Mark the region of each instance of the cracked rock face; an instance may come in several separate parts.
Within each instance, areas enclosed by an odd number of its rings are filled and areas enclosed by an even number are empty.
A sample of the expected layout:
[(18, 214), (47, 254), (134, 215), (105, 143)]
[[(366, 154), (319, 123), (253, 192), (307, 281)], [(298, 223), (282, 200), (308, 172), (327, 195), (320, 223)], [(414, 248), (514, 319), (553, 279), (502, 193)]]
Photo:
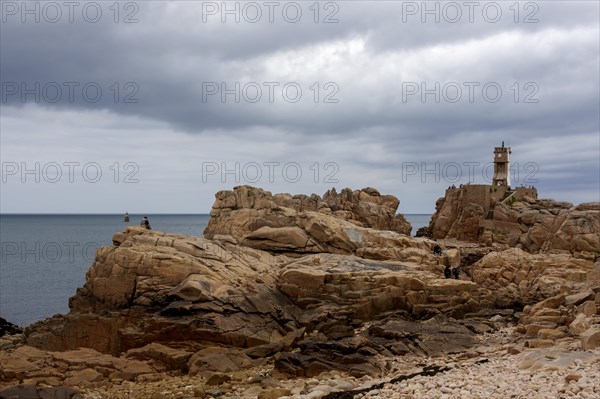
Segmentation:
[(156, 341), (203, 341), (243, 347), (273, 343), (283, 338), (289, 332), (282, 326), (294, 319), (287, 309), (292, 307), (291, 301), (276, 289), (277, 260), (267, 253), (226, 243), (222, 244), (201, 238), (155, 232), (133, 227), (112, 237), (115, 246), (99, 248), (93, 264), (86, 274), (86, 283), (70, 301), (71, 312), (66, 316), (60, 316), (32, 326), (28, 340), (33, 345), (54, 350), (74, 349), (83, 346), (110, 353), (118, 353)]
[(486, 290), (490, 290), (491, 300), (496, 306), (501, 308), (519, 306), (536, 303), (569, 290), (579, 290), (585, 283), (594, 267), (593, 263), (588, 260), (575, 258), (566, 254), (549, 255), (545, 254), (530, 254), (517, 248), (513, 248), (498, 252), (492, 252), (484, 257), (472, 266), (472, 280)]
[[(86, 275), (86, 283), (70, 301), (71, 312), (33, 325), (27, 331), (27, 343), (49, 350), (65, 350), (86, 347), (106, 353), (117, 354), (155, 342), (163, 343), (189, 341), (198, 345), (213, 344), (242, 348), (263, 347), (254, 353), (268, 353), (290, 346), (291, 342), (281, 345), (289, 334), (304, 327), (323, 329), (330, 336), (341, 337), (353, 331), (352, 319), (367, 321), (386, 311), (400, 310), (419, 315), (440, 313), (459, 314), (477, 309), (477, 294), (475, 285), (469, 281), (440, 279), (433, 265), (406, 262), (370, 260), (354, 256), (327, 254), (307, 256), (298, 259), (272, 255), (266, 252), (221, 241), (158, 232), (137, 227), (131, 227), (113, 237), (114, 246), (100, 248), (92, 265)], [(388, 232), (396, 240), (395, 233)]]
[(315, 194), (310, 196), (302, 195), (278, 194), (274, 195), (259, 188), (248, 186), (238, 186), (233, 189), (218, 192), (211, 211), (211, 218), (204, 232), (205, 237), (212, 238), (216, 235), (229, 235), (239, 240), (243, 239), (250, 233), (263, 227), (280, 228), (299, 226), (298, 218), (302, 218), (305, 213), (314, 213), (347, 222), (352, 226), (397, 232), (409, 236), (412, 227), (401, 214), (396, 215), (400, 200), (390, 195), (381, 195), (376, 189), (368, 188), (353, 191), (347, 188), (338, 193), (333, 189), (326, 192), (322, 198)]
[[(260, 217), (245, 222), (259, 226), (240, 241), (231, 235), (215, 234), (212, 239), (172, 234), (132, 226), (113, 236), (113, 246), (100, 248), (86, 276), (86, 283), (70, 301), (71, 313), (42, 321), (26, 329), (24, 340), (28, 345), (50, 351), (72, 351), (82, 347), (146, 365), (135, 372), (146, 373), (174, 370), (196, 376), (208, 372), (231, 372), (244, 369), (275, 355), (277, 370), (297, 376), (315, 375), (325, 370), (340, 370), (355, 375), (378, 374), (382, 369), (381, 356), (436, 356), (465, 350), (473, 344), (473, 335), (495, 328), (485, 317), (504, 315), (504, 311), (532, 304), (522, 312), (521, 321), (533, 346), (563, 337), (573, 319), (560, 309), (563, 303), (589, 316), (597, 314), (597, 271), (591, 261), (564, 254), (533, 254), (517, 249), (489, 253), (473, 264), (462, 279), (444, 279), (443, 266), (431, 253), (433, 241), (405, 236), (396, 232), (369, 229), (323, 213), (281, 207), (268, 215), (283, 222), (283, 227), (268, 227)], [(592, 318), (573, 324), (572, 329), (582, 336), (588, 346), (596, 345), (598, 333), (591, 329), (596, 320)], [(92, 371), (70, 370), (64, 378), (94, 381), (101, 377)], [(439, 261), (460, 263), (460, 252), (449, 249)], [(138, 378), (129, 368), (106, 366), (123, 377)], [(11, 366), (16, 370), (32, 366), (15, 360)], [(83, 358), (85, 353), (78, 351), (75, 356)], [(96, 351), (93, 357), (103, 359)]]
[[(415, 238), (402, 234), (410, 231), (396, 227), (401, 216), (393, 216), (398, 203), (374, 191), (353, 192), (345, 189), (339, 196), (328, 192), (321, 201), (318, 196), (311, 197), (314, 201), (305, 202), (305, 197), (280, 194), (273, 196), (265, 191), (247, 186), (240, 186), (231, 191), (222, 191), (217, 193), (210, 220), (204, 233), (207, 238), (221, 241), (238, 242), (245, 246), (277, 254), (298, 257), (309, 254), (326, 253), (357, 256), (369, 259), (384, 260), (397, 260), (434, 265), (437, 261), (431, 252), (435, 244), (432, 240), (421, 238)], [(324, 200), (331, 201), (330, 205), (311, 206)], [(352, 213), (352, 209), (360, 209), (359, 216)], [(330, 211), (339, 207), (340, 211)]]
[(427, 236), (437, 239), (454, 239), (484, 243), (488, 245), (498, 244), (521, 248), (531, 253), (567, 253), (593, 260), (600, 249), (600, 203), (585, 203), (575, 206), (570, 203), (546, 199), (535, 200), (527, 198), (512, 202), (496, 202), (492, 213), (487, 214), (480, 205), (468, 201), (462, 189), (448, 191), (445, 197), (439, 198), (436, 203), (436, 210), (428, 227), (420, 231), (419, 235)]
[(284, 353), (276, 360), (275, 367), (280, 371), (297, 376), (312, 377), (326, 370), (340, 370), (357, 377), (377, 374), (384, 371), (385, 367), (378, 355), (440, 356), (445, 354), (464, 351), (476, 343), (475, 334), (459, 322), (433, 319), (423, 322), (408, 321), (393, 317), (374, 323), (360, 334), (336, 340), (332, 340), (320, 335), (305, 338), (300, 344), (301, 351)]

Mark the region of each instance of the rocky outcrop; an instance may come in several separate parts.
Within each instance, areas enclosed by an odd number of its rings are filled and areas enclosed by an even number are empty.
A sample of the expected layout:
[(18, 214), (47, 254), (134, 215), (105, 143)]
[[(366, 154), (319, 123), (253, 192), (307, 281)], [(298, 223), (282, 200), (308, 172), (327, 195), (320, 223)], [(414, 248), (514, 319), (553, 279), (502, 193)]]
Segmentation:
[(113, 236), (114, 246), (99, 248), (93, 264), (86, 274), (86, 283), (70, 301), (71, 312), (65, 316), (59, 316), (34, 325), (27, 330), (29, 344), (51, 350), (63, 350), (87, 347), (103, 352), (115, 354), (155, 342), (166, 344), (172, 341), (210, 342), (241, 347), (247, 347), (276, 342), (288, 333), (293, 324), (285, 326), (295, 318), (289, 311), (293, 303), (275, 287), (279, 260), (264, 252), (230, 244), (210, 241), (202, 238), (169, 234), (134, 227)]
[[(240, 186), (231, 191), (223, 191), (218, 193), (205, 234), (207, 238), (239, 243), (249, 247), (266, 251), (275, 254), (284, 254), (290, 256), (299, 256), (316, 253), (328, 253), (360, 256), (370, 259), (389, 259), (432, 264), (436, 262), (435, 257), (430, 253), (435, 243), (427, 239), (410, 237), (393, 231), (362, 227), (345, 219), (342, 212), (322, 211), (329, 208), (321, 208), (317, 211), (300, 210), (294, 209), (315, 208), (302, 202), (305, 197), (298, 198), (280, 194), (272, 197), (270, 193), (246, 186)], [(390, 221), (389, 214), (378, 211), (388, 207), (378, 206), (368, 215), (363, 210), (365, 220), (372, 220), (370, 224), (382, 224), (384, 220)], [(328, 192), (324, 198), (333, 203), (349, 196), (352, 192), (346, 191), (341, 197)], [(358, 198), (386, 198), (373, 195), (364, 194), (356, 194)], [(368, 209), (366, 205), (373, 202), (360, 200), (357, 204)], [(277, 203), (287, 204), (296, 208), (281, 206)]]
[(381, 195), (377, 189), (371, 187), (353, 191), (349, 188), (345, 188), (338, 194), (335, 188), (329, 190), (320, 198), (314, 194), (310, 196), (302, 195), (277, 194), (273, 196), (273, 200), (277, 205), (301, 211), (315, 211), (331, 215), (348, 221), (359, 226), (371, 228), (378, 230), (387, 230), (409, 235), (412, 227), (402, 214), (396, 214), (400, 201), (392, 195)]
[[(398, 257), (398, 253), (415, 262), (377, 261), (357, 257), (329, 254), (306, 256), (297, 260), (222, 241), (212, 241), (202, 238), (162, 233), (137, 227), (131, 227), (113, 237), (114, 246), (99, 248), (93, 264), (86, 274), (86, 283), (70, 301), (71, 312), (65, 316), (56, 316), (26, 329), (28, 344), (48, 350), (65, 350), (87, 347), (106, 353), (116, 354), (157, 342), (168, 346), (174, 342), (188, 341), (196, 344), (195, 350), (207, 343), (245, 348), (277, 345), (302, 326), (329, 330), (336, 322), (326, 321), (328, 312), (334, 318), (349, 312), (358, 320), (370, 320), (383, 312), (402, 309), (413, 315), (462, 312), (476, 308), (476, 288), (472, 282), (440, 279), (442, 266), (430, 260), (431, 254), (415, 248), (395, 248), (394, 256), (375, 251), (370, 256)], [(381, 232), (391, 236), (390, 240), (414, 240), (391, 232)], [(373, 248), (357, 248), (365, 252)]]
[(426, 236), (436, 239), (453, 239), (484, 243), (491, 246), (496, 244), (522, 248), (531, 253), (549, 253), (564, 252), (594, 260), (600, 250), (600, 203), (586, 203), (575, 206), (569, 203), (543, 199), (539, 200), (528, 197), (510, 196), (490, 205), (488, 210), (483, 207), (487, 202), (472, 193), (481, 194), (485, 191), (485, 186), (467, 186), (448, 190), (445, 196), (436, 202), (436, 211), (432, 218), (428, 227), (419, 232), (419, 236)]
[(436, 239), (451, 238), (467, 241), (476, 241), (480, 233), (480, 222), (484, 219), (485, 213), (481, 205), (475, 203), (471, 203), (463, 197), (465, 192), (460, 189), (448, 191), (445, 197), (439, 198), (436, 202), (436, 210), (432, 218), (427, 232), (421, 232), (420, 234)]
[(2, 337), (6, 335), (12, 335), (22, 333), (22, 329), (16, 325), (11, 323), (4, 319), (0, 317), (0, 337)]
[[(366, 392), (362, 381), (319, 386), (315, 379), (322, 375), (362, 378), (402, 371), (402, 375), (421, 375), (430, 371), (402, 370), (409, 363), (425, 363), (438, 356), (440, 364), (474, 358), (467, 368), (487, 361), (480, 346), (501, 328), (500, 338), (515, 340), (500, 352), (515, 355), (525, 351), (524, 368), (556, 366), (540, 358), (530, 359), (526, 352), (563, 342), (593, 351), (600, 345), (600, 261), (594, 264), (587, 246), (594, 237), (596, 207), (592, 204), (577, 206), (529, 199), (496, 205), (492, 219), (509, 227), (527, 225), (550, 228), (556, 237), (542, 240), (528, 227), (501, 243), (494, 238), (491, 245), (448, 240), (439, 243), (445, 252), (439, 257), (431, 254), (436, 242), (370, 226), (392, 226), (393, 222), (382, 209), (392, 209), (390, 202), (373, 190), (329, 192), (323, 197), (276, 195), (244, 186), (218, 194), (206, 238), (178, 235), (132, 227), (113, 236), (113, 245), (99, 249), (86, 277), (86, 282), (69, 301), (70, 312), (27, 327), (25, 333), (0, 337), (0, 390), (8, 383), (97, 389), (108, 386), (137, 386), (144, 398), (165, 391), (166, 381), (153, 392), (146, 385), (182, 376), (178, 397), (232, 396), (265, 398), (287, 396), (310, 398), (324, 397), (334, 389)], [(448, 235), (480, 239), (481, 230), (472, 228), (481, 220), (485, 238), (488, 210), (476, 203), (464, 203), (455, 209), (440, 203), (436, 225)], [(281, 384), (273, 376), (312, 378), (298, 386)], [(461, 268), (460, 279), (443, 279), (444, 265)], [(500, 245), (541, 246), (535, 255), (519, 248), (499, 249)], [(441, 393), (467, 397), (470, 393), (439, 386)], [(516, 335), (506, 334), (517, 321)], [(408, 363), (399, 356), (423, 359)], [(236, 384), (246, 385), (243, 389), (232, 388)], [(129, 397), (109, 394), (105, 397)]]
[(492, 252), (485, 256), (471, 267), (472, 280), (484, 290), (489, 290), (490, 298), (496, 308), (520, 308), (525, 305), (532, 304), (567, 291), (579, 289), (584, 286), (588, 275), (593, 269), (593, 263), (588, 260), (574, 258), (566, 254), (549, 255), (545, 254), (530, 254), (517, 248), (512, 248), (499, 252)]
[[(335, 189), (327, 191), (322, 198), (315, 194), (310, 196), (302, 195), (279, 194), (273, 195), (269, 192), (261, 189), (249, 186), (238, 186), (231, 190), (224, 190), (217, 193), (211, 212), (211, 218), (207, 227), (204, 232), (204, 237), (211, 238), (217, 235), (230, 235), (238, 239), (266, 224), (262, 219), (281, 208), (296, 211), (295, 213), (310, 212), (315, 212), (347, 221), (357, 226), (379, 230), (387, 230), (409, 235), (412, 227), (401, 214), (395, 215), (400, 202), (396, 197), (389, 195), (381, 195), (375, 188), (367, 188), (353, 191), (347, 187), (338, 194)], [(270, 218), (270, 222), (280, 228), (291, 224), (287, 219), (291, 212), (277, 212), (279, 216), (274, 219)]]
[(544, 344), (550, 347), (556, 339), (571, 335), (580, 337), (581, 345), (584, 350), (593, 349), (600, 346), (600, 261), (597, 261), (584, 277), (580, 275), (577, 279), (584, 281), (571, 285), (562, 284), (560, 291), (553, 296), (540, 301), (530, 306), (525, 307), (517, 330), (525, 335), (530, 340), (526, 342), (530, 346)]
[(376, 322), (359, 334), (333, 341), (322, 335), (307, 337), (300, 344), (300, 351), (283, 353), (275, 362), (275, 367), (279, 371), (296, 376), (313, 377), (325, 371), (339, 370), (356, 377), (379, 374), (385, 371), (386, 365), (380, 355), (440, 356), (445, 354), (463, 351), (471, 347), (476, 343), (475, 334), (466, 327), (455, 321), (431, 319), (426, 322), (417, 322), (388, 317), (386, 320)]
[(442, 272), (415, 264), (389, 261), (380, 262), (353, 257), (334, 255), (315, 255), (302, 258), (287, 265), (282, 269), (278, 283), (279, 289), (295, 302), (302, 311), (299, 322), (311, 329), (315, 328), (334, 338), (338, 338), (350, 331), (362, 321), (372, 320), (388, 311), (401, 312), (412, 318), (427, 318), (439, 314), (445, 314), (457, 317), (465, 313), (475, 311), (479, 308), (479, 295), (477, 285), (470, 281), (464, 280), (444, 279)]
[(525, 233), (519, 239), (519, 243), (530, 252), (541, 252), (562, 251), (576, 254), (584, 252), (596, 253), (596, 257), (600, 252), (600, 203), (587, 203), (565, 209), (561, 207), (568, 204), (549, 201), (541, 205), (537, 203), (531, 204), (523, 203), (524, 206), (510, 207), (513, 212), (511, 216), (516, 217), (518, 223), (528, 227)]

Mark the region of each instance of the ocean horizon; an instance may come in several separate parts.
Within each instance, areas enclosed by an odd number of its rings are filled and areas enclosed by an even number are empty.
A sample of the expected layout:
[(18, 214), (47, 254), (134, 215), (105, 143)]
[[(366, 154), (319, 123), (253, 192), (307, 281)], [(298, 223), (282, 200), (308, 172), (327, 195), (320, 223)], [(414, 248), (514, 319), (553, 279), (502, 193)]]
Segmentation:
[[(55, 315), (69, 313), (68, 300), (85, 282), (85, 274), (93, 262), (98, 247), (112, 245), (112, 236), (126, 227), (139, 225), (143, 216), (148, 216), (153, 229), (164, 232), (200, 236), (208, 223), (210, 215), (185, 213), (179, 214), (129, 214), (130, 222), (124, 222), (124, 214), (78, 214), (46, 213), (42, 214), (2, 213), (0, 217), (0, 317), (20, 326), (25, 326)], [(428, 225), (432, 214), (403, 214), (413, 227), (412, 236), (419, 227)]]

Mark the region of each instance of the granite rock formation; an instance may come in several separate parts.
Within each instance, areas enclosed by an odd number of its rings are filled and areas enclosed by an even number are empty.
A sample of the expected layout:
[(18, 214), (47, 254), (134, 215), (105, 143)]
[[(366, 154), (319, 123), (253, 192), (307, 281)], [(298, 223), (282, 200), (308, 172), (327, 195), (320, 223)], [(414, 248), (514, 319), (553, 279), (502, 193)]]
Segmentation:
[[(26, 386), (70, 386), (94, 388), (130, 382), (139, 388), (166, 378), (187, 377), (201, 380), (204, 387), (193, 391), (195, 397), (222, 395), (235, 380), (250, 384), (242, 397), (324, 397), (332, 388), (295, 390), (258, 371), (268, 366), (274, 375), (305, 379), (338, 372), (353, 378), (394, 373), (394, 359), (403, 356), (416, 359), (477, 358), (483, 353), (476, 348), (494, 332), (517, 325), (507, 353), (515, 354), (555, 345), (566, 340), (592, 352), (600, 346), (600, 261), (593, 262), (589, 246), (596, 227), (595, 204), (575, 206), (525, 199), (495, 206), (494, 217), (523, 225), (534, 219), (532, 226), (550, 226), (556, 234), (538, 247), (512, 248), (461, 242), (443, 242), (444, 255), (431, 254), (435, 241), (371, 227), (366, 224), (392, 223), (390, 218), (368, 219), (366, 211), (339, 211), (340, 204), (355, 204), (355, 192), (327, 193), (322, 200), (316, 197), (277, 195), (244, 186), (219, 194), (205, 239), (132, 227), (113, 236), (113, 245), (100, 248), (86, 276), (86, 282), (69, 301), (70, 311), (27, 327), (25, 333), (0, 337), (0, 389), (21, 382)], [(485, 210), (466, 206), (448, 230), (465, 238), (474, 232), (467, 227)], [(443, 267), (461, 264), (461, 279), (443, 279)], [(520, 244), (537, 241), (535, 232), (525, 228), (518, 236)], [(374, 192), (363, 190), (367, 203), (383, 207)], [(522, 362), (533, 361), (525, 369), (543, 361), (528, 352)], [(345, 384), (343, 391), (357, 386)]]
[(86, 283), (70, 301), (71, 312), (65, 316), (57, 316), (30, 328), (29, 344), (51, 350), (64, 350), (88, 347), (102, 352), (116, 354), (154, 342), (202, 341), (244, 347), (276, 342), (289, 332), (286, 323), (294, 318), (289, 312), (292, 302), (276, 290), (276, 277), (279, 266), (277, 259), (267, 253), (226, 243), (214, 242), (202, 238), (162, 233), (133, 226), (113, 236), (114, 246), (99, 248), (94, 262), (86, 274)]
[(22, 329), (16, 325), (15, 325), (0, 317), (0, 337), (2, 337), (5, 335), (11, 335), (18, 334), (22, 332)]
[(600, 203), (586, 203), (575, 206), (570, 203), (544, 199), (537, 199), (526, 196), (509, 196), (493, 204), (486, 210), (478, 198), (467, 194), (478, 188), (488, 187), (467, 186), (457, 189), (449, 189), (444, 197), (437, 200), (435, 212), (428, 227), (419, 231), (418, 235), (437, 239), (452, 239), (504, 246), (517, 247), (531, 253), (567, 253), (592, 259), (600, 253)]
[[(347, 221), (357, 226), (379, 230), (387, 230), (409, 235), (412, 227), (401, 214), (395, 215), (399, 205), (399, 200), (391, 195), (381, 195), (375, 188), (367, 188), (353, 191), (348, 188), (344, 189), (338, 194), (335, 189), (328, 190), (322, 198), (315, 194), (308, 195), (272, 194), (259, 188), (248, 186), (238, 186), (231, 190), (224, 190), (217, 193), (211, 212), (211, 219), (204, 233), (204, 237), (211, 238), (219, 234), (230, 235), (237, 238), (243, 237), (260, 226), (262, 218), (268, 216), (273, 211), (283, 208), (294, 210), (298, 213), (307, 212), (316, 212)], [(281, 212), (285, 214), (290, 212)]]
[[(398, 223), (401, 217), (392, 217), (398, 202), (394, 198), (382, 197), (374, 190), (355, 192), (345, 189), (339, 197), (333, 192), (326, 192), (324, 204), (351, 204), (346, 207), (357, 211), (333, 211), (335, 205), (321, 206), (317, 211), (300, 209), (314, 209), (319, 197), (292, 196), (280, 194), (273, 196), (265, 191), (247, 186), (240, 186), (231, 191), (220, 191), (211, 212), (211, 218), (204, 233), (206, 238), (241, 244), (245, 246), (266, 251), (275, 254), (284, 254), (290, 256), (302, 256), (313, 253), (329, 253), (360, 256), (365, 258), (381, 260), (388, 259), (432, 264), (437, 262), (431, 252), (435, 243), (427, 239), (410, 237), (393, 231), (362, 227), (358, 224), (384, 225), (389, 228)], [(366, 223), (357, 223), (358, 218), (362, 218)], [(282, 203), (291, 207), (278, 205)], [(310, 202), (306, 198), (314, 198)]]

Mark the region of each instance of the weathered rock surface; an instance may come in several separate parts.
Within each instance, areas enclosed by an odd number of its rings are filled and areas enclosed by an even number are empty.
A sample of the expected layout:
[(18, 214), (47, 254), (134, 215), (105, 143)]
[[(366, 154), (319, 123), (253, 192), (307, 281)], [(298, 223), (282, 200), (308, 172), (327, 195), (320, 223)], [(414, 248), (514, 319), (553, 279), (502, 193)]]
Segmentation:
[(337, 255), (311, 255), (290, 263), (282, 269), (278, 283), (280, 290), (295, 302), (302, 310), (300, 323), (304, 325), (318, 321), (329, 326), (334, 332), (336, 326), (349, 324), (346, 320), (371, 320), (383, 313), (391, 311), (403, 311), (412, 317), (426, 317), (441, 313), (457, 316), (477, 310), (479, 306), (479, 294), (477, 285), (468, 280), (443, 279), (440, 271), (415, 264), (390, 261), (376, 261), (353, 257)]
[(271, 217), (281, 211), (286, 212), (292, 219), (288, 219), (289, 226), (274, 227), (267, 225), (260, 227), (246, 235), (242, 240), (243, 245), (266, 251), (294, 256), (304, 255), (314, 253), (325, 253), (349, 255), (354, 255), (370, 259), (387, 260), (397, 260), (430, 264), (437, 263), (431, 252), (435, 243), (427, 239), (419, 238), (414, 238), (393, 232), (362, 228), (340, 219), (316, 212), (304, 212), (299, 215), (282, 207), (279, 211), (274, 211)]
[[(530, 306), (525, 306), (516, 331), (526, 334), (530, 348), (541, 340), (555, 340), (569, 335), (580, 336), (582, 348), (591, 350), (600, 344), (600, 325), (599, 308), (595, 302), (596, 292), (600, 292), (600, 284), (597, 280), (596, 275), (600, 269), (600, 260), (583, 276), (579, 275), (570, 281), (562, 281), (559, 285), (560, 289), (554, 296), (548, 297)], [(581, 259), (576, 261), (581, 263)]]
[(374, 323), (362, 333), (332, 341), (321, 335), (305, 338), (300, 344), (300, 352), (283, 353), (276, 361), (275, 366), (279, 371), (297, 376), (312, 377), (326, 371), (340, 370), (357, 377), (377, 374), (385, 371), (386, 366), (381, 356), (403, 355), (424, 356), (439, 356), (450, 353), (463, 351), (475, 345), (474, 333), (464, 326), (456, 322), (431, 319), (425, 322), (408, 321), (392, 317)]
[(528, 304), (532, 304), (567, 291), (583, 287), (586, 283), (588, 274), (593, 270), (593, 264), (590, 260), (578, 259), (566, 254), (549, 255), (545, 254), (530, 254), (517, 248), (512, 248), (499, 252), (491, 252), (473, 265), (471, 270), (473, 281), (485, 289), (490, 290), (490, 294), (496, 307), (521, 307)]
[(82, 397), (78, 392), (72, 389), (64, 387), (37, 387), (33, 385), (19, 385), (10, 387), (0, 391), (0, 399), (50, 399), (48, 398), (57, 399), (81, 399)]
[(381, 195), (377, 189), (370, 187), (354, 191), (349, 188), (345, 188), (338, 194), (335, 188), (329, 190), (320, 198), (314, 194), (310, 196), (302, 195), (277, 194), (273, 196), (274, 202), (279, 205), (301, 211), (315, 211), (325, 213), (349, 221), (358, 226), (372, 228), (378, 230), (388, 230), (407, 235), (411, 234), (411, 225), (402, 214), (396, 214), (400, 201), (392, 195)]
[(139, 376), (157, 373), (156, 370), (144, 362), (137, 360), (103, 354), (88, 348), (83, 348), (73, 351), (55, 352), (42, 350), (28, 346), (21, 346), (14, 350), (0, 351), (0, 381), (23, 381), (27, 383), (40, 384), (55, 386), (63, 385), (70, 386), (79, 386), (92, 384), (99, 381), (116, 379), (132, 381)]
[(233, 348), (213, 347), (209, 347), (195, 353), (189, 360), (189, 375), (197, 375), (202, 373), (209, 374), (212, 372), (231, 372), (254, 366), (252, 359), (247, 356), (243, 351)]
[(149, 362), (155, 370), (161, 371), (172, 370), (179, 370), (184, 373), (188, 373), (188, 362), (194, 353), (188, 351), (169, 347), (153, 342), (143, 347), (131, 349), (127, 351), (126, 356), (129, 359), (135, 359)]
[(0, 317), (0, 337), (2, 337), (6, 335), (11, 335), (18, 334), (22, 333), (22, 329), (16, 325), (11, 323), (4, 319)]
[[(307, 213), (315, 213), (351, 223), (351, 225), (378, 230), (392, 231), (407, 235), (410, 234), (411, 226), (402, 215), (395, 215), (399, 203), (398, 199), (390, 195), (381, 196), (376, 189), (370, 188), (354, 191), (345, 188), (339, 195), (334, 189), (327, 191), (322, 198), (314, 194), (309, 197), (305, 195), (272, 194), (259, 188), (247, 186), (238, 186), (232, 190), (224, 190), (217, 193), (211, 212), (211, 218), (204, 232), (204, 237), (213, 238), (218, 235), (224, 236), (228, 235), (240, 240), (261, 227), (266, 226), (273, 228), (294, 227), (298, 225), (297, 218)], [(301, 236), (296, 239), (305, 239)]]
[[(86, 275), (86, 285), (70, 300), (71, 312), (65, 316), (57, 316), (32, 326), (27, 331), (27, 343), (48, 350), (66, 350), (86, 347), (114, 355), (136, 348), (145, 347), (129, 353), (147, 360), (161, 356), (173, 357), (172, 362), (183, 364), (177, 357), (184, 354), (172, 354), (154, 343), (177, 347), (178, 342), (196, 342), (197, 346), (183, 350), (192, 353), (209, 343), (245, 348), (261, 347), (266, 351), (290, 345), (285, 337), (303, 326), (333, 331), (337, 328), (348, 329), (346, 313), (360, 321), (370, 320), (383, 312), (398, 310), (421, 316), (440, 313), (458, 314), (478, 308), (476, 285), (468, 281), (439, 279), (442, 272), (428, 262), (374, 261), (356, 257), (323, 254), (290, 259), (245, 247), (198, 238), (169, 234), (134, 227), (113, 236), (114, 246), (99, 249), (94, 263)], [(429, 260), (431, 255), (416, 250), (408, 259)], [(333, 328), (341, 314), (344, 326)], [(393, 239), (411, 239), (404, 235)], [(328, 314), (336, 315), (328, 322)]]
[(565, 252), (582, 256), (592, 260), (600, 249), (600, 203), (585, 203), (575, 206), (569, 203), (545, 199), (538, 200), (526, 197), (505, 198), (491, 205), (492, 211), (488, 212), (478, 203), (468, 202), (474, 199), (468, 195), (468, 190), (474, 190), (470, 187), (448, 190), (445, 196), (436, 201), (436, 210), (427, 229), (422, 230), (419, 235), (431, 237), (435, 239), (453, 239), (484, 242), (489, 245), (496, 244), (507, 245), (513, 247), (517, 246), (531, 253)]
[(477, 241), (480, 234), (480, 223), (483, 219), (485, 215), (484, 209), (479, 204), (469, 202), (469, 198), (465, 198), (465, 191), (461, 189), (455, 190), (448, 190), (445, 197), (439, 198), (435, 203), (436, 210), (431, 220), (427, 231), (423, 231), (419, 234), (438, 239), (450, 238), (467, 241)]
[[(231, 191), (222, 191), (217, 194), (217, 199), (211, 212), (211, 218), (205, 232), (205, 237), (225, 242), (238, 242), (246, 246), (276, 254), (284, 254), (295, 257), (313, 253), (329, 253), (351, 255), (380, 260), (389, 259), (432, 264), (436, 263), (436, 259), (431, 253), (435, 243), (430, 240), (412, 237), (392, 231), (361, 227), (354, 220), (348, 221), (338, 212), (323, 212), (324, 207), (317, 211), (308, 211), (281, 206), (276, 202), (295, 205), (298, 209), (313, 208), (298, 205), (292, 197), (281, 195), (272, 196), (268, 192), (246, 186), (240, 186)], [(382, 224), (381, 220), (393, 220), (383, 216), (370, 224)], [(365, 204), (371, 204), (368, 195)], [(366, 215), (364, 220), (371, 220)], [(381, 207), (374, 206), (375, 211)]]
[[(26, 328), (23, 347), (21, 337), (0, 339), (0, 384), (26, 383), (95, 388), (108, 384), (152, 382), (181, 375), (202, 381), (203, 386), (180, 388), (189, 395), (203, 396), (278, 397), (286, 393), (293, 397), (317, 398), (334, 392), (333, 385), (286, 386), (260, 371), (248, 378), (249, 371), (275, 364), (275, 372), (305, 378), (340, 372), (353, 377), (382, 375), (392, 371), (394, 357), (427, 358), (457, 354), (467, 359), (481, 355), (474, 347), (482, 333), (486, 336), (518, 319), (516, 345), (501, 350), (514, 355), (569, 340), (577, 347), (595, 351), (600, 342), (600, 261), (595, 264), (584, 248), (588, 241), (585, 224), (594, 206), (579, 207), (569, 223), (559, 222), (565, 233), (537, 255), (515, 248), (498, 251), (499, 247), (445, 240), (443, 257), (432, 256), (433, 240), (410, 237), (393, 230), (397, 204), (372, 190), (329, 192), (323, 197), (276, 195), (244, 186), (218, 193), (207, 238), (192, 237), (131, 227), (113, 236), (113, 246), (100, 248), (86, 276), (86, 283), (69, 302), (71, 313), (46, 320)], [(456, 216), (459, 224), (449, 224), (448, 232), (464, 238), (479, 237), (480, 230), (471, 229), (486, 211), (482, 207), (466, 206)], [(525, 200), (498, 206), (494, 216), (514, 225), (512, 207), (541, 206), (535, 212), (546, 215), (547, 205)], [(442, 279), (444, 265), (461, 266), (461, 279)], [(251, 384), (233, 392), (232, 386), (242, 381)], [(443, 387), (442, 394), (468, 395)], [(149, 397), (172, 397), (159, 391)]]
[(185, 341), (198, 342), (210, 342), (241, 347), (247, 347), (277, 342), (289, 332), (284, 324), (294, 320), (288, 309), (292, 307), (292, 302), (275, 288), (279, 261), (267, 253), (226, 243), (222, 244), (201, 238), (164, 233), (133, 227), (112, 237), (115, 246), (99, 248), (94, 263), (86, 274), (86, 284), (70, 301), (71, 312), (65, 316), (59, 316), (31, 326), (28, 330), (28, 342), (32, 345), (51, 350), (64, 350), (87, 346), (102, 352), (116, 354), (155, 342), (164, 343)]

